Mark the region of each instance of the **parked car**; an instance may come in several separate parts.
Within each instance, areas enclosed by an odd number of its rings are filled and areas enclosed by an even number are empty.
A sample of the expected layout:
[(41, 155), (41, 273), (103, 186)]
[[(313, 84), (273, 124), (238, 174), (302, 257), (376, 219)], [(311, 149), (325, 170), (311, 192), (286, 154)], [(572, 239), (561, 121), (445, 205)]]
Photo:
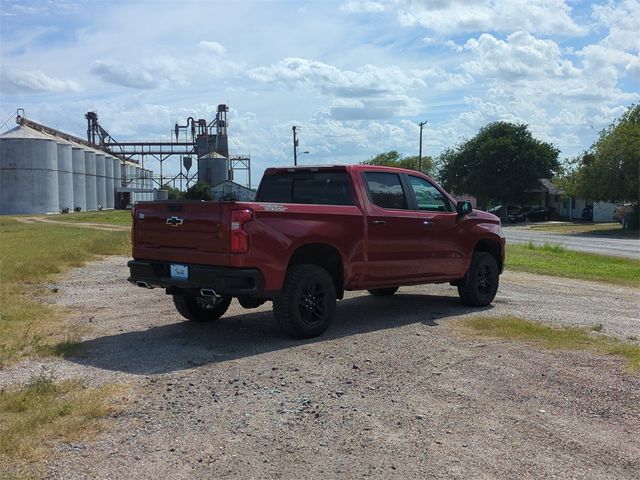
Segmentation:
[(537, 206), (533, 206), (526, 209), (523, 213), (527, 220), (532, 221), (546, 221), (550, 219), (553, 215), (553, 211), (547, 207)]
[[(507, 222), (510, 223), (523, 222), (527, 219), (522, 215), (522, 207), (514, 205), (507, 205)], [(499, 205), (488, 210), (488, 212), (493, 214), (497, 216), (502, 219), (504, 218), (504, 212), (505, 206)]]
[(593, 221), (593, 205), (588, 205), (583, 208), (581, 216), (584, 221)]
[(508, 211), (507, 220), (510, 223), (515, 223), (522, 222), (526, 221), (526, 217), (523, 211), (522, 207), (509, 207)]
[(613, 216), (613, 220), (618, 222), (622, 224), (624, 219), (625, 214), (633, 211), (633, 203), (628, 202), (624, 203), (621, 203), (616, 206), (614, 210)]
[(303, 338), (319, 336), (328, 328), (333, 318), (337, 299), (343, 299), (345, 291), (367, 290), (374, 296), (392, 296), (400, 286), (447, 282), (456, 287), (463, 305), (486, 306), (494, 300), (504, 263), (505, 241), (499, 219), (489, 213), (472, 209), (470, 202), (457, 202), (430, 178), (416, 171), (385, 167), (348, 165), (344, 166), (268, 168), (265, 172), (254, 202), (176, 201), (138, 202), (132, 212), (132, 256), (129, 281), (143, 288), (163, 288), (173, 299), (177, 311), (188, 320), (213, 321), (225, 314), (233, 297), (245, 308), (254, 308), (272, 300), (275, 318), (285, 334)]

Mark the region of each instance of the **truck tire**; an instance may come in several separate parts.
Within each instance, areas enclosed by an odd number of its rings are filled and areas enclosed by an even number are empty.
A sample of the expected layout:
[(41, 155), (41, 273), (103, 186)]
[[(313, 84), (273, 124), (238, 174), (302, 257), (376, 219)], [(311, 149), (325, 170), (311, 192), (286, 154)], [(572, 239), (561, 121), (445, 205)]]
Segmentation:
[(329, 326), (334, 316), (336, 301), (336, 289), (332, 278), (326, 270), (319, 266), (311, 264), (300, 264), (289, 267), (281, 294), (274, 299), (274, 314), (280, 328), (286, 335), (298, 338), (312, 338), (321, 335)]
[(464, 305), (480, 307), (489, 305), (493, 300), (497, 292), (499, 281), (499, 271), (497, 263), (494, 257), (490, 254), (486, 252), (474, 252), (470, 267), (465, 278), (457, 285), (459, 297)]
[(387, 287), (389, 288), (384, 288), (372, 289), (368, 290), (369, 293), (374, 296), (390, 296), (396, 293), (399, 287)]
[(214, 321), (222, 317), (229, 307), (231, 301), (231, 297), (225, 296), (211, 299), (199, 296), (184, 294), (174, 294), (173, 297), (174, 304), (178, 312), (185, 318), (189, 320), (200, 322)]

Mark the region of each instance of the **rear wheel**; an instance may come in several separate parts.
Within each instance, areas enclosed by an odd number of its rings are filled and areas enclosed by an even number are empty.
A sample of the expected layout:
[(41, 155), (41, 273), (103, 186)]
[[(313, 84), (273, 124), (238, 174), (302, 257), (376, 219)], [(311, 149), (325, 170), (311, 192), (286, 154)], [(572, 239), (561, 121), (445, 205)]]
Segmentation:
[(174, 304), (178, 312), (186, 319), (199, 322), (213, 321), (219, 319), (228, 309), (231, 302), (231, 297), (226, 296), (216, 297), (206, 297), (184, 294), (174, 294), (173, 297)]
[(308, 264), (290, 266), (280, 295), (274, 299), (274, 313), (279, 326), (287, 335), (299, 338), (311, 338), (321, 335), (329, 326), (334, 316), (336, 301), (336, 292), (333, 280), (327, 271), (320, 266)]
[(458, 285), (458, 292), (463, 304), (471, 306), (487, 306), (492, 302), (496, 295), (499, 283), (499, 269), (495, 258), (490, 254), (486, 252), (475, 252), (472, 259), (471, 265), (466, 276)]
[(399, 287), (390, 287), (388, 288), (384, 288), (372, 289), (368, 290), (369, 293), (374, 296), (390, 296), (396, 293)]

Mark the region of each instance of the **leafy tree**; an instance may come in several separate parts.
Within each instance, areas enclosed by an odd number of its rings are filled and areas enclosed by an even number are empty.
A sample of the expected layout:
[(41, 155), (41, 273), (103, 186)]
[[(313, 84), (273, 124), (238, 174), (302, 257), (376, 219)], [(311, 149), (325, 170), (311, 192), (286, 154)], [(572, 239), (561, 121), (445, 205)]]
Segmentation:
[(591, 147), (578, 158), (578, 165), (574, 174), (577, 194), (583, 197), (597, 201), (623, 201), (628, 200), (638, 202), (640, 195), (640, 105), (631, 105), (622, 116), (600, 132), (599, 138)]
[(184, 192), (176, 188), (171, 187), (168, 183), (163, 186), (163, 190), (167, 190), (168, 194), (168, 198), (172, 200), (178, 200), (184, 198)]
[(184, 196), (185, 199), (204, 200), (212, 200), (211, 186), (206, 183), (202, 182), (198, 182), (187, 190)]
[[(403, 155), (394, 150), (379, 154), (365, 161), (360, 163), (364, 165), (370, 165), (385, 166), (409, 169), (418, 171), (419, 161), (419, 157), (415, 156), (403, 157)], [(433, 159), (428, 156), (422, 156), (422, 173), (429, 175), (433, 167)]]
[(539, 187), (539, 178), (551, 178), (560, 168), (558, 160), (559, 150), (551, 144), (535, 139), (529, 131), (527, 125), (504, 122), (494, 122), (483, 127), (476, 136), (456, 147), (445, 150), (439, 157), (440, 179), (446, 189), (460, 194), (464, 193), (474, 195), (482, 206), (494, 201), (501, 204), (520, 203), (526, 199), (526, 191)]

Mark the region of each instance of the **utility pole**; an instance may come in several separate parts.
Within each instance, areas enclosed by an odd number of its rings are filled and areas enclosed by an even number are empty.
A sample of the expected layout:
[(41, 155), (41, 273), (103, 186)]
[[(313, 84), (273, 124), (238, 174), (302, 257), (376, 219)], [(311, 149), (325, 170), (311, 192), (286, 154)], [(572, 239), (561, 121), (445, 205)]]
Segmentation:
[(296, 137), (296, 132), (297, 126), (292, 126), (293, 138), (293, 146), (294, 162), (294, 166), (297, 166), (297, 153), (298, 141)]
[(422, 172), (422, 142), (423, 126), (427, 124), (427, 120), (419, 123), (420, 129), (419, 151), (418, 170), (418, 171)]

